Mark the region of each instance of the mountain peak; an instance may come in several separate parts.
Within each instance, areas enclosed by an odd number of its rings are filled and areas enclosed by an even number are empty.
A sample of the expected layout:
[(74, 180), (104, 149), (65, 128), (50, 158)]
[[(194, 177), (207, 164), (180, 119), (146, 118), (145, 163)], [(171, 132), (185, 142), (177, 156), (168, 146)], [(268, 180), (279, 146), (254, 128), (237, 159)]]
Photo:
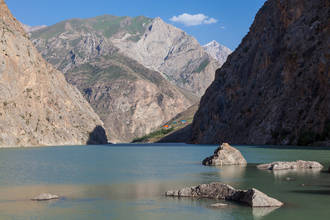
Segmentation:
[(203, 46), (204, 50), (212, 57), (218, 61), (221, 65), (223, 65), (227, 59), (227, 58), (232, 52), (230, 49), (224, 46), (217, 42), (217, 41), (214, 40)]
[(220, 46), (220, 45), (217, 41), (213, 40), (212, 41), (208, 43), (205, 45), (203, 46), (214, 46), (212, 47)]
[(13, 31), (17, 31), (23, 34), (25, 34), (25, 32), (21, 25), (13, 16), (8, 8), (8, 7), (4, 0), (0, 0), (0, 19), (1, 19), (6, 22), (7, 28), (11, 29)]

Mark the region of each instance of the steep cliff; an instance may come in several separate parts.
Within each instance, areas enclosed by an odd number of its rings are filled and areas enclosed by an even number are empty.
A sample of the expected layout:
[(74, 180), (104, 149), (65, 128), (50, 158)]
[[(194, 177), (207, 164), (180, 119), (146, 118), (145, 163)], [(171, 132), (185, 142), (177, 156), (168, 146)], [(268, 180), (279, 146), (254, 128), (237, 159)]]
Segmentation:
[(20, 23), (12, 16), (4, 1), (0, 0), (0, 94), (0, 147), (36, 146), (47, 145), (77, 145), (89, 143), (107, 143), (102, 123), (99, 118), (77, 89), (67, 83), (62, 73), (54, 69), (51, 65), (44, 61), (28, 38)]
[[(136, 138), (149, 133), (179, 113), (183, 111), (198, 101), (198, 97), (173, 85), (164, 78), (161, 73), (149, 69), (130, 58), (120, 53), (118, 49), (114, 46), (110, 38), (114, 35), (118, 36), (123, 33), (133, 33), (135, 37), (139, 37), (143, 32), (149, 19), (142, 17), (133, 18), (125, 17), (103, 16), (85, 20), (78, 19), (68, 20), (32, 33), (33, 42), (45, 58), (57, 68), (64, 72), (66, 79), (80, 90), (104, 122), (110, 142), (129, 142)], [(137, 40), (132, 35), (130, 39), (133, 43)]]
[(294, 144), (305, 145), (317, 142), (326, 146), (330, 141), (330, 99), (329, 51), (330, 4), (329, 0), (268, 0), (258, 13), (249, 32), (235, 52), (228, 59), (224, 66), (216, 72), (216, 79), (208, 89), (201, 101), (199, 110), (195, 116), (193, 124), (192, 138), (194, 143), (215, 143), (228, 142), (236, 144)]

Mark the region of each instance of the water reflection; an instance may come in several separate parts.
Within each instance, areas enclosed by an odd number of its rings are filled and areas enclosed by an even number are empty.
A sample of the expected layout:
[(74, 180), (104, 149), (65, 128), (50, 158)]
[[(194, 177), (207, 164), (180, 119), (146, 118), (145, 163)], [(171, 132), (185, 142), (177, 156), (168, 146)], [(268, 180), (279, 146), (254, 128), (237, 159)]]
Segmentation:
[(277, 170), (269, 171), (274, 173), (275, 178), (280, 179), (287, 179), (289, 175), (290, 176), (297, 176), (295, 177), (307, 176), (318, 177), (321, 173), (322, 169), (299, 169), (295, 170)]
[(244, 176), (246, 169), (246, 167), (244, 166), (223, 166), (221, 167), (217, 167), (219, 170), (219, 177), (223, 180), (230, 180), (242, 178)]
[(261, 219), (266, 216), (273, 212), (274, 211), (278, 209), (278, 207), (271, 207), (265, 208), (259, 207), (261, 208), (252, 208), (252, 213), (256, 220), (257, 219)]

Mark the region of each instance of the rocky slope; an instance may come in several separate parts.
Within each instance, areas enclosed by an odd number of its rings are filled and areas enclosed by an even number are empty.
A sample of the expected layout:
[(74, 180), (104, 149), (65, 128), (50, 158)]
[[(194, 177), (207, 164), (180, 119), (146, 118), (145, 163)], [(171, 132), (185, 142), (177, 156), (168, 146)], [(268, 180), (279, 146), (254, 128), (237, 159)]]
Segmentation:
[(173, 26), (166, 23), (161, 18), (155, 18), (146, 24), (146, 28), (143, 34), (135, 41), (129, 40), (132, 38), (131, 34), (125, 33), (112, 36), (112, 42), (127, 56), (128, 56), (149, 68), (163, 73), (164, 77), (173, 83), (194, 93), (199, 96), (203, 95), (206, 89), (214, 79), (214, 71), (221, 65), (208, 55), (200, 45), (197, 40), (183, 31)]
[(204, 49), (210, 56), (218, 61), (220, 65), (223, 65), (226, 61), (228, 57), (232, 52), (230, 49), (220, 44), (216, 41), (212, 41), (207, 44), (203, 46)]
[(150, 20), (143, 17), (132, 18), (126, 17), (102, 16), (96, 18), (84, 20), (76, 19), (65, 21), (32, 33), (33, 42), (45, 58), (57, 68), (63, 71), (68, 81), (80, 90), (104, 122), (110, 141), (115, 142), (129, 142), (136, 138), (151, 132), (180, 112), (186, 109), (198, 101), (198, 97), (183, 89), (179, 89), (164, 78), (161, 73), (148, 69), (134, 60), (120, 53), (118, 49), (113, 45), (111, 37), (123, 33), (132, 33), (130, 39), (133, 43), (143, 32), (146, 25)]
[[(188, 125), (191, 125), (194, 115), (198, 109), (198, 103), (194, 104), (196, 105), (193, 105), (186, 110), (180, 113), (173, 118), (169, 121), (163, 124), (155, 131), (142, 137), (134, 139), (133, 142), (147, 143), (164, 142), (164, 143), (169, 142), (173, 143), (176, 142), (181, 142), (180, 138), (177, 136), (181, 136), (179, 135), (175, 136), (177, 137), (172, 137), (172, 135), (181, 130)], [(169, 128), (164, 128), (163, 126), (168, 124)], [(181, 121), (185, 121), (184, 123)]]
[(268, 0), (258, 13), (248, 35), (243, 40), (239, 47), (228, 59), (224, 66), (216, 72), (216, 79), (208, 89), (201, 101), (200, 107), (194, 118), (192, 135), (193, 143), (212, 143), (229, 142), (235, 144), (293, 144), (306, 145), (321, 141), (324, 145), (330, 143), (330, 106), (329, 43), (329, 18), (330, 2), (326, 0), (315, 0), (311, 1), (297, 0)]
[(68, 84), (65, 80), (63, 74), (56, 70), (41, 57), (28, 38), (20, 23), (12, 16), (4, 1), (0, 0), (0, 89), (0, 147), (36, 146), (45, 145), (76, 145), (90, 143), (107, 143), (106, 137), (102, 128), (103, 124), (90, 106), (77, 89)]

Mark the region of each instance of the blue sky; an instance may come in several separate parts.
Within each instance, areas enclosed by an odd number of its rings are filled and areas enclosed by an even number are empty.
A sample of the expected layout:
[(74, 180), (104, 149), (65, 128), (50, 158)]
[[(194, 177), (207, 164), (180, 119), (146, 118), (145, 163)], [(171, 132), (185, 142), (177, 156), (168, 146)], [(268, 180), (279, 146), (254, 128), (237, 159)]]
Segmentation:
[(63, 20), (74, 18), (87, 18), (105, 14), (109, 14), (121, 16), (136, 16), (143, 15), (149, 17), (160, 17), (167, 22), (172, 24), (182, 29), (197, 38), (200, 43), (204, 44), (212, 40), (216, 40), (234, 50), (248, 31), (259, 8), (264, 4), (265, 0), (163, 0), (93, 0), (89, 1), (83, 0), (30, 0), (26, 1), (18, 0), (6, 0), (6, 1), (14, 16), (24, 23), (32, 26), (37, 25), (51, 25)]

